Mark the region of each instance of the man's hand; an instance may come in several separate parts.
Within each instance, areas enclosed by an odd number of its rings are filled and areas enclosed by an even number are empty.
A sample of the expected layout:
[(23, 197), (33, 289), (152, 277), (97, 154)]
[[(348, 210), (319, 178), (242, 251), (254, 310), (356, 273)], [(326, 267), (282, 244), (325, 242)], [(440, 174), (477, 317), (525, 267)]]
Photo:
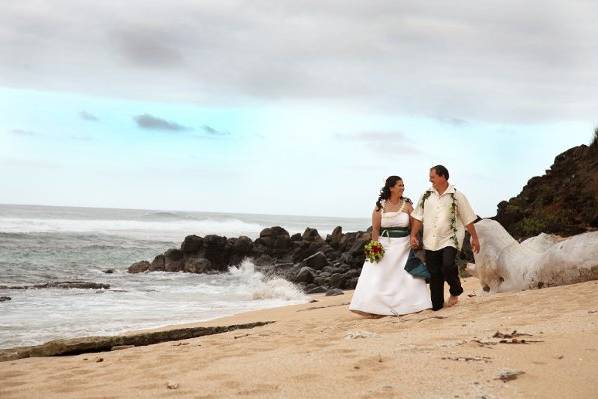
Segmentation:
[(472, 236), (470, 241), (471, 243), (471, 247), (473, 252), (477, 254), (478, 252), (479, 254), (480, 246), (479, 240), (477, 236)]
[(411, 236), (410, 239), (410, 244), (412, 249), (416, 249), (419, 248), (419, 243), (418, 239), (414, 236)]
[(479, 253), (480, 247), (480, 245), (476, 229), (475, 228), (474, 223), (472, 222), (466, 226), (466, 228), (469, 233), (471, 237), (470, 241), (472, 250), (475, 253)]

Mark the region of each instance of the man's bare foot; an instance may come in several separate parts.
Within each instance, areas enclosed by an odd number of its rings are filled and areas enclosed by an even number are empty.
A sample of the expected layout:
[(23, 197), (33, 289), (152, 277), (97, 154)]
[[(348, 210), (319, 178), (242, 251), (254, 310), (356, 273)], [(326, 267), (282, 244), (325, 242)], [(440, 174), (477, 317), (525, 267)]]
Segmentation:
[(446, 307), (451, 307), (457, 304), (459, 300), (459, 297), (457, 296), (450, 296), (450, 297), (445, 306)]

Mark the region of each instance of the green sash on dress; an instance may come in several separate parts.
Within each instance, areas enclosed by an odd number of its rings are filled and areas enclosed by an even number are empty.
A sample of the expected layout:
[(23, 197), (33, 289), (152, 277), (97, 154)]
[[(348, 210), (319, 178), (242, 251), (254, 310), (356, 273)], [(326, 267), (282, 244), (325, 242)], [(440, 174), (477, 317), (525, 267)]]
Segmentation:
[(380, 230), (380, 237), (397, 238), (405, 237), (409, 236), (409, 228), (407, 227), (381, 227)]
[[(416, 256), (414, 251), (411, 248), (410, 250), (407, 261), (404, 269), (414, 277), (424, 279), (427, 283), (431, 277), (426, 265)], [(408, 227), (384, 227), (380, 229), (380, 237), (398, 238), (405, 237), (409, 236), (410, 232)]]

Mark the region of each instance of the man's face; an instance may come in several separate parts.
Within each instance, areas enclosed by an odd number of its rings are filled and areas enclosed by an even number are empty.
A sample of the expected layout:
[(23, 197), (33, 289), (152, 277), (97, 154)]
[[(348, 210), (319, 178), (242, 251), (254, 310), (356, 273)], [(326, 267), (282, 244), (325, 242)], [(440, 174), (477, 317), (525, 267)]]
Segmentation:
[(446, 183), (446, 179), (442, 176), (437, 175), (435, 169), (431, 169), (430, 172), (430, 179), (429, 179), (435, 189), (437, 189), (442, 186)]

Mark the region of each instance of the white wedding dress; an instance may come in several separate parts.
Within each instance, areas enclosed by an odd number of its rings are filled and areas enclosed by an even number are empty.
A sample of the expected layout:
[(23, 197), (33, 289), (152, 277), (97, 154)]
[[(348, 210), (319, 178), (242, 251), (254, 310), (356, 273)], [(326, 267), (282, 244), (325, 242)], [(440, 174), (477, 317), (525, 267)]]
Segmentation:
[[(422, 279), (414, 277), (404, 270), (410, 250), (409, 236), (398, 238), (379, 237), (379, 240), (385, 251), (383, 258), (377, 263), (371, 263), (366, 259), (363, 267), (349, 307), (349, 310), (381, 315), (399, 315), (417, 312), (432, 307), (430, 295), (426, 282)], [(403, 211), (382, 213), (381, 227), (407, 227), (409, 223), (409, 215)]]

